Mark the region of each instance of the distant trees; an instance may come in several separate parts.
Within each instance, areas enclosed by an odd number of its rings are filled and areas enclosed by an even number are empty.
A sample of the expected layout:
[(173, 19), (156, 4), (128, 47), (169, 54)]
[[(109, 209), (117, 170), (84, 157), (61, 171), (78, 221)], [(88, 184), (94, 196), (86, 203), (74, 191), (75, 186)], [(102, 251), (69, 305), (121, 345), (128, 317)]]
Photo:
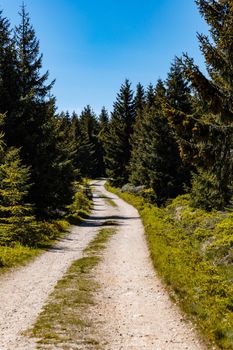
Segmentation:
[(136, 185), (143, 185), (147, 188), (153, 190), (152, 196), (158, 205), (162, 204), (169, 198), (171, 198), (183, 192), (184, 177), (182, 173), (183, 168), (178, 149), (172, 130), (164, 113), (163, 106), (167, 98), (165, 86), (161, 80), (159, 80), (154, 90), (153, 97), (153, 104), (151, 97), (149, 103), (144, 103), (144, 108), (137, 116), (137, 121), (135, 125), (133, 137), (133, 147), (130, 164), (130, 180)]
[(113, 110), (109, 124), (108, 131), (103, 139), (105, 152), (105, 156), (106, 172), (112, 183), (119, 186), (127, 182), (129, 176), (128, 169), (131, 152), (131, 145), (130, 136), (131, 136), (136, 115), (133, 93), (130, 82), (127, 79), (121, 87), (113, 106)]
[(34, 220), (63, 215), (69, 208), (74, 197), (74, 183), (84, 177), (94, 178), (107, 175), (113, 185), (121, 186), (128, 182), (143, 186), (145, 195), (149, 195), (151, 200), (162, 206), (168, 199), (187, 191), (191, 191), (192, 205), (209, 210), (213, 209), (222, 209), (229, 203), (232, 187), (233, 109), (233, 9), (231, 1), (196, 0), (199, 10), (210, 27), (210, 37), (200, 34), (198, 36), (202, 53), (205, 59), (208, 77), (204, 75), (188, 55), (175, 59), (165, 81), (159, 80), (155, 87), (151, 84), (146, 88), (139, 83), (134, 92), (128, 79), (122, 84), (110, 116), (104, 106), (98, 118), (89, 105), (84, 108), (80, 115), (56, 112), (55, 98), (50, 94), (54, 81), (48, 83), (48, 72), (42, 74), (42, 57), (36, 35), (24, 6), (20, 13), (21, 22), (13, 32), (7, 19), (0, 13), (0, 181), (0, 240), (11, 239), (12, 232), (20, 238), (24, 225), (29, 225)]

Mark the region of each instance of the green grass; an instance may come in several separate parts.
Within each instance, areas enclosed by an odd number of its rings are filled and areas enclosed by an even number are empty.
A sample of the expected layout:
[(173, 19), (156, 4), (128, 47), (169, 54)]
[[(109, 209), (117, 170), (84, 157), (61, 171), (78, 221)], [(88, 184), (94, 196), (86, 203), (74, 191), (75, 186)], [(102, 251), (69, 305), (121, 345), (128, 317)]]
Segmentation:
[(77, 187), (77, 191), (74, 196), (72, 205), (68, 208), (70, 212), (63, 220), (39, 221), (34, 220), (34, 221), (26, 226), (21, 236), (21, 242), (11, 242), (7, 245), (0, 245), (0, 273), (6, 272), (10, 268), (25, 264), (30, 259), (51, 248), (57, 240), (65, 234), (71, 225), (78, 225), (89, 215), (92, 205), (92, 200), (88, 198), (84, 188)]
[(8, 268), (13, 268), (18, 266), (26, 264), (29, 260), (37, 256), (54, 245), (55, 241), (65, 233), (69, 227), (68, 221), (62, 220), (57, 220), (52, 222), (41, 222), (34, 225), (34, 230), (27, 233), (28, 234), (34, 234), (33, 238), (30, 239), (30, 246), (24, 246), (18, 242), (14, 242), (9, 246), (0, 246), (0, 273), (7, 272)]
[(31, 259), (35, 257), (42, 252), (41, 251), (40, 249), (35, 249), (22, 246), (18, 244), (13, 247), (0, 247), (0, 271), (1, 273), (7, 271), (8, 268), (16, 267), (25, 263), (30, 259)]
[(45, 348), (49, 345), (64, 349), (70, 349), (79, 344), (82, 348), (95, 349), (100, 349), (98, 341), (98, 329), (93, 323), (90, 314), (90, 307), (95, 305), (95, 293), (99, 287), (93, 274), (93, 270), (101, 260), (101, 252), (105, 247), (108, 240), (117, 230), (106, 228), (102, 228), (99, 232), (95, 239), (93, 239), (85, 250), (85, 257), (74, 261), (64, 276), (57, 284), (54, 290), (50, 296), (46, 305), (36, 321), (33, 327), (29, 332), (29, 335), (37, 340), (38, 348)]
[(233, 237), (233, 214), (228, 212), (208, 212), (191, 208), (189, 204), (189, 195), (179, 197), (163, 210), (145, 202), (143, 198), (121, 192), (107, 185), (107, 189), (115, 193), (138, 209), (143, 221), (153, 264), (163, 280), (167, 285), (172, 297), (179, 302), (181, 307), (197, 326), (201, 333), (209, 344), (215, 343), (219, 349), (233, 349)]

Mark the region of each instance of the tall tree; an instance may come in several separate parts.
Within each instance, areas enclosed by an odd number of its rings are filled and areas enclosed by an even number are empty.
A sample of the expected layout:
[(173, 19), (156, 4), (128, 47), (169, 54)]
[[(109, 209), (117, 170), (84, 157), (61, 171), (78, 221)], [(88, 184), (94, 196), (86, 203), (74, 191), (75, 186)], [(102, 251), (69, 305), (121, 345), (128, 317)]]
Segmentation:
[[(180, 112), (187, 116), (192, 114), (193, 110), (193, 101), (194, 99), (191, 95), (191, 90), (189, 85), (187, 81), (184, 77), (182, 67), (180, 63), (179, 59), (176, 58), (172, 64), (166, 81), (166, 102), (164, 110), (165, 115), (167, 116), (174, 133), (175, 138), (178, 144), (181, 142), (180, 137), (179, 131), (174, 126), (174, 121), (169, 118), (171, 110)], [(190, 162), (185, 162), (184, 158), (182, 164), (180, 171), (180, 179), (185, 185), (190, 187), (191, 175), (191, 171), (193, 168)], [(182, 151), (182, 147), (179, 147), (180, 155), (181, 156), (183, 155)], [(182, 137), (186, 137), (182, 133)]]
[(131, 174), (130, 179), (134, 184), (143, 185), (148, 189), (152, 189), (153, 191), (152, 196), (158, 205), (162, 204), (169, 198), (171, 198), (182, 192), (181, 169), (181, 162), (177, 145), (167, 119), (164, 114), (162, 106), (166, 97), (166, 91), (163, 83), (160, 79), (156, 86), (153, 106), (147, 105), (143, 111), (143, 116), (140, 124), (140, 128), (137, 133), (138, 139), (135, 138), (134, 148), (132, 153), (131, 166)]
[(13, 117), (6, 115), (6, 140), (8, 145), (21, 149), (21, 155), (23, 163), (31, 167), (31, 177), (32, 185), (29, 190), (28, 199), (31, 203), (35, 204), (36, 212), (40, 215), (44, 215), (66, 205), (67, 197), (61, 185), (64, 179), (64, 174), (67, 164), (63, 151), (58, 145), (56, 132), (54, 123), (55, 107), (55, 99), (49, 96), (50, 91), (53, 84), (46, 84), (49, 73), (41, 74), (42, 62), (42, 56), (39, 51), (39, 44), (24, 5), (20, 13), (21, 19), (20, 25), (16, 29), (15, 40), (16, 44), (18, 77), (17, 88), (19, 92), (19, 101)]
[(105, 107), (103, 107), (99, 116), (99, 121), (98, 119), (99, 127), (99, 131), (98, 138), (100, 145), (99, 154), (100, 152), (99, 159), (100, 159), (99, 164), (100, 172), (101, 176), (105, 176), (106, 174), (106, 169), (104, 159), (106, 157), (105, 148), (105, 139), (109, 129), (109, 116), (107, 111)]
[(80, 144), (77, 156), (79, 159), (79, 164), (82, 176), (90, 177), (91, 178), (99, 176), (99, 166), (101, 154), (100, 153), (100, 146), (98, 138), (99, 128), (96, 116), (90, 106), (88, 104), (81, 113), (79, 120), (80, 134), (81, 139), (80, 140)]
[(192, 197), (193, 201), (193, 205), (208, 209), (214, 208), (219, 209), (223, 208), (228, 202), (230, 197), (230, 192), (229, 188), (232, 181), (232, 160), (231, 151), (232, 147), (233, 113), (233, 67), (232, 63), (233, 51), (233, 12), (232, 1), (208, 0), (196, 0), (200, 12), (209, 26), (210, 37), (202, 34), (198, 35), (201, 51), (205, 59), (208, 77), (203, 74), (191, 58), (185, 55), (182, 61), (184, 74), (191, 84), (197, 103), (194, 104), (194, 110), (192, 114), (188, 116), (183, 113), (174, 112), (172, 117), (180, 134), (182, 142), (183, 154), (188, 158), (196, 165), (198, 174), (194, 175)]
[(132, 91), (130, 82), (127, 79), (123, 85), (122, 85), (118, 94), (117, 95), (116, 101), (113, 106), (113, 110), (109, 127), (109, 131), (106, 137), (105, 142), (106, 146), (105, 148), (106, 156), (105, 154), (106, 171), (112, 182), (116, 185), (121, 185), (127, 182), (129, 177), (128, 168), (130, 157), (131, 151), (131, 147), (130, 138), (132, 134), (133, 129), (133, 125), (135, 121), (135, 105)]
[(17, 58), (15, 46), (15, 42), (12, 38), (12, 32), (9, 21), (3, 15), (2, 11), (0, 11), (0, 113), (6, 113), (7, 117), (4, 127), (9, 132), (14, 126), (13, 120), (14, 120), (20, 96), (19, 91), (19, 84), (18, 86), (19, 76)]

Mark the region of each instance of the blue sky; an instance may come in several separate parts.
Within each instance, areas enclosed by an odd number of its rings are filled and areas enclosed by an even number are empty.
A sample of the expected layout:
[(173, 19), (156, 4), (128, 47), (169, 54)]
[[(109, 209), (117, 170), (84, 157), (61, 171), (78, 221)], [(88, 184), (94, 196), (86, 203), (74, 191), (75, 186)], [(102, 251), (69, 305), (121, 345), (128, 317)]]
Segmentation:
[[(184, 52), (188, 52), (200, 66), (204, 67), (203, 60), (199, 50), (196, 32), (207, 32), (206, 24), (200, 16), (193, 0), (68, 0), (24, 0), (37, 36), (40, 41), (40, 48), (44, 56), (43, 63), (44, 70), (49, 70), (51, 79), (57, 79), (52, 93), (56, 96), (58, 110), (81, 111), (85, 105), (90, 104), (98, 114), (104, 104), (109, 111), (121, 85), (127, 77), (132, 83), (133, 89), (139, 80), (145, 86), (151, 83), (155, 84), (158, 78), (165, 79), (171, 63), (175, 55), (179, 56)], [(18, 13), (22, 0), (0, 0), (0, 7), (14, 26), (19, 22)]]

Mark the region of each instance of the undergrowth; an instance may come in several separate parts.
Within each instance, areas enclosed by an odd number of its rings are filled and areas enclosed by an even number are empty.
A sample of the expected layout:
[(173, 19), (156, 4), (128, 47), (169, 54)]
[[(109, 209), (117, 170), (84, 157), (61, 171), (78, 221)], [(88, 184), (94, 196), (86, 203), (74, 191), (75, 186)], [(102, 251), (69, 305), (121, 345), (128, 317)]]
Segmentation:
[(38, 348), (45, 349), (51, 345), (57, 348), (74, 348), (81, 346), (80, 348), (99, 349), (96, 334), (97, 330), (91, 319), (89, 310), (91, 306), (95, 304), (95, 300), (94, 295), (99, 286), (95, 279), (92, 271), (100, 261), (101, 257), (101, 252), (104, 248), (108, 239), (115, 233), (115, 230), (110, 228), (102, 228), (96, 237), (88, 246), (84, 251), (85, 255), (84, 257), (75, 261), (68, 270), (62, 279), (57, 284), (54, 290), (50, 296), (48, 302), (39, 316), (33, 327), (29, 332), (30, 336), (34, 337), (37, 341)]
[[(67, 231), (71, 224), (78, 224), (87, 217), (91, 209), (92, 203), (90, 186), (85, 182), (74, 185), (76, 190), (74, 195), (72, 204), (67, 208), (68, 214), (61, 218), (48, 221), (38, 221), (35, 219), (30, 222), (23, 225), (20, 229), (20, 234), (16, 235), (12, 234), (10, 235), (11, 239), (7, 239), (4, 235), (4, 230), (1, 231), (0, 240), (0, 272), (5, 272), (9, 268), (24, 264), (28, 260), (36, 256), (53, 245), (57, 239), (61, 237)], [(12, 231), (19, 229), (12, 227)]]
[(183, 309), (193, 320), (206, 339), (211, 343), (215, 343), (220, 349), (233, 349), (233, 242), (233, 213), (214, 211), (210, 212), (194, 209), (189, 206), (189, 196), (185, 195), (176, 198), (170, 205), (162, 209), (148, 203), (141, 197), (122, 192), (107, 185), (107, 189), (115, 193), (138, 209), (144, 224), (149, 248), (154, 266), (171, 291), (172, 297), (178, 300)]

